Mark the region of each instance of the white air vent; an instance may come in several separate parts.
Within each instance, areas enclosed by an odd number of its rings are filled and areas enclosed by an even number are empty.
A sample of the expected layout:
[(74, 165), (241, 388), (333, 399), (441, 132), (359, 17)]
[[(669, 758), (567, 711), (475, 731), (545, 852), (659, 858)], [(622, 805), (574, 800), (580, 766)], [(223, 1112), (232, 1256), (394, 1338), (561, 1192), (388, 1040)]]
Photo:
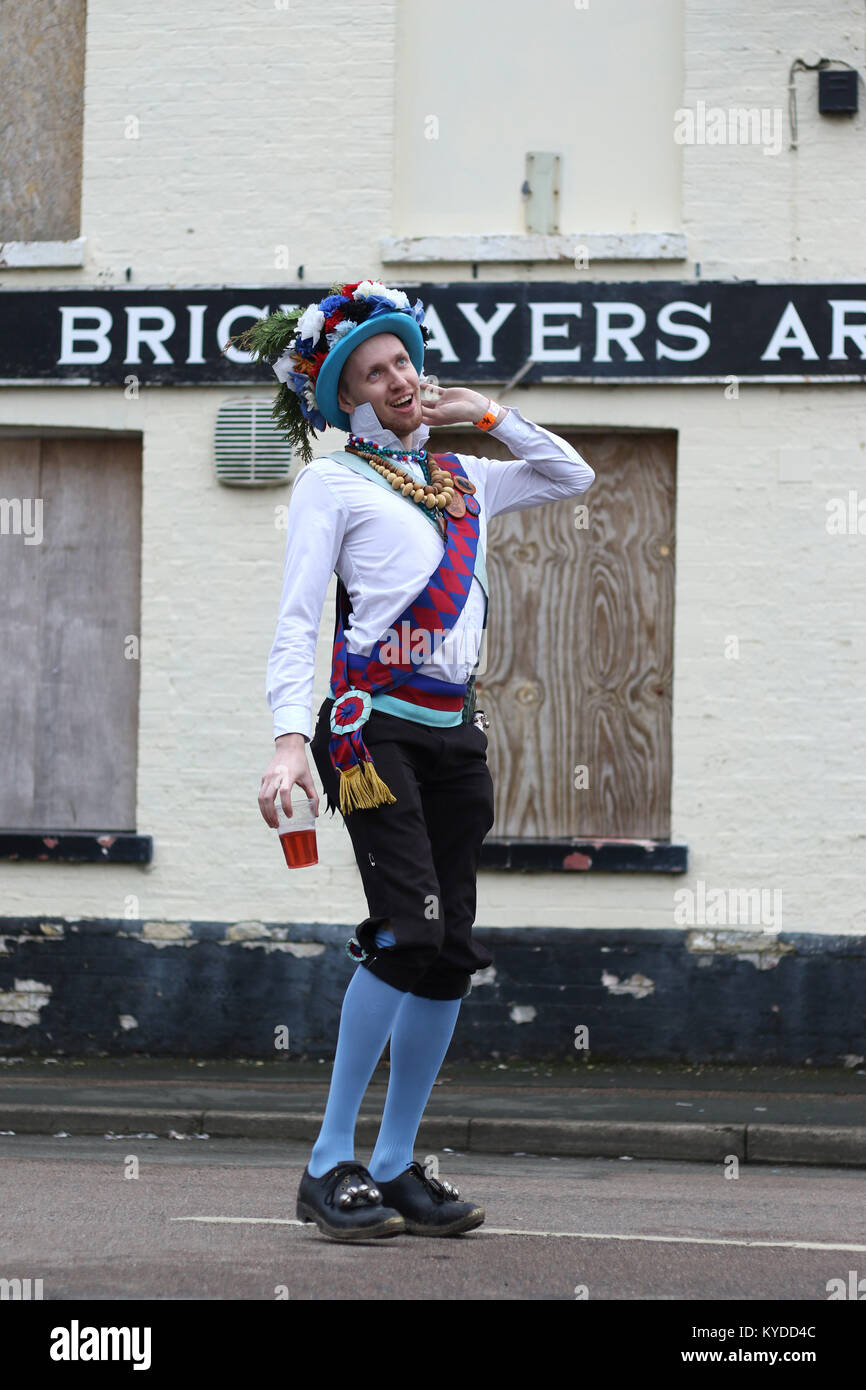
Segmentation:
[(272, 400), (238, 399), (223, 404), (218, 411), (215, 433), (215, 466), (218, 480), (226, 485), (249, 486), (263, 486), (286, 483), (290, 478), (293, 457), (289, 444), (277, 429), (271, 413)]

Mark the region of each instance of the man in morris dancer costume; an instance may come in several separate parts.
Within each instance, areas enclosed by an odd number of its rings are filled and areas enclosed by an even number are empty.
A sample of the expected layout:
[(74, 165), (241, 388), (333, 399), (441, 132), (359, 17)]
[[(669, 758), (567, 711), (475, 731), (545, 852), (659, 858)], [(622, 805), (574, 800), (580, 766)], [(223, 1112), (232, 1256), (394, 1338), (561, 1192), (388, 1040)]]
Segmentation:
[[(443, 389), (420, 382), (426, 339), (423, 304), (375, 281), (337, 285), (317, 306), (272, 314), (232, 340), (272, 364), (281, 384), (273, 414), (307, 463), (293, 486), (278, 627), (268, 663), (267, 695), (274, 717), (275, 755), (262, 779), (258, 805), (268, 825), (276, 825), (275, 796), (289, 814), (293, 784), (319, 804), (304, 746), (310, 745), (332, 811), (340, 806), (363, 882), (369, 913), (346, 948), (359, 963), (345, 994), (326, 1112), (297, 1194), (297, 1214), (337, 1240), (399, 1235), (453, 1236), (482, 1224), (485, 1210), (414, 1162), (414, 1140), (474, 972), (492, 964), (492, 954), (472, 938), (480, 848), (494, 818), (493, 786), (486, 760), (487, 736), (474, 712), (474, 673), (487, 616), (486, 531), (490, 517), (585, 493), (595, 473), (567, 442), (468, 387)], [(354, 1160), (354, 1132), (361, 1099), (390, 1037), (390, 1077), (380, 1132), (368, 1166)], [(514, 462), (425, 451), (430, 428), (463, 423), (491, 432), (514, 454)], [(315, 642), (331, 573), (339, 577), (330, 691), (312, 729)], [(349, 432), (346, 448), (311, 461), (310, 434), (329, 424)]]

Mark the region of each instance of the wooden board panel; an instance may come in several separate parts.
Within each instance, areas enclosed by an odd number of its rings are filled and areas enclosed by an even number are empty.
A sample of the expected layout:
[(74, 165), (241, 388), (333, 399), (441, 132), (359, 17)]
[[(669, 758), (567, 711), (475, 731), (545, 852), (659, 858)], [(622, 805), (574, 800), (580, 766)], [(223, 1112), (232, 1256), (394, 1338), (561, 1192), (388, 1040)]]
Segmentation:
[[(671, 731), (675, 526), (675, 435), (671, 432), (622, 433), (576, 432), (556, 428), (594, 467), (597, 479), (583, 499), (573, 498), (494, 518), (489, 524), (487, 564), (492, 593), (485, 668), (478, 678), (478, 702), (490, 716), (488, 760), (496, 783), (496, 818), (490, 837), (544, 838), (565, 836), (667, 839), (670, 833)], [(441, 430), (431, 440), (433, 448), (501, 458), (512, 456), (497, 440), (470, 432)], [(589, 509), (586, 529), (576, 526), (576, 505)]]
[(140, 633), (141, 449), (136, 439), (46, 438), (40, 440), (0, 438), (0, 496), (42, 498), (42, 543), (27, 546), (22, 535), (0, 537), (0, 584), (6, 600), (0, 613), (0, 644), (10, 657), (0, 673), (0, 720), (9, 734), (9, 757), (0, 768), (0, 826), (25, 829), (133, 830), (135, 825), (139, 660), (125, 657), (125, 638)]
[(25, 537), (13, 533), (14, 503), (23, 506), (23, 499), (38, 499), (41, 440), (37, 437), (0, 438), (0, 508), (6, 508), (6, 532), (0, 534), (0, 718), (0, 750), (0, 826), (31, 828), (36, 769), (36, 696), (39, 680), (39, 614), (40, 568), (43, 560), (42, 545), (25, 544)]
[(0, 11), (0, 241), (65, 240), (79, 237), (80, 217), (86, 34), (86, 0), (1, 0)]

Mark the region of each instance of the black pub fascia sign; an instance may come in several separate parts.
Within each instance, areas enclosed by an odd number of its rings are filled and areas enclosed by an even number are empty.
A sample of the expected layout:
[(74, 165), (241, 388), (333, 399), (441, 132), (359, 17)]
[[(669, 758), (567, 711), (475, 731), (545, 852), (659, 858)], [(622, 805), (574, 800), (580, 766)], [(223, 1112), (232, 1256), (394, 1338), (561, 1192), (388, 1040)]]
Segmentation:
[[(866, 380), (866, 285), (705, 281), (613, 283), (467, 282), (444, 284), (400, 283), (412, 300), (422, 299), (430, 332), (424, 370), (446, 383), (575, 382), (706, 382), (742, 379), (785, 382)], [(276, 379), (267, 364), (251, 364), (247, 354), (233, 347), (223, 352), (227, 339), (272, 310), (317, 302), (330, 286), (293, 286), (0, 289), (0, 381), (8, 383), (126, 385), (131, 377), (143, 385), (194, 385), (272, 383)]]

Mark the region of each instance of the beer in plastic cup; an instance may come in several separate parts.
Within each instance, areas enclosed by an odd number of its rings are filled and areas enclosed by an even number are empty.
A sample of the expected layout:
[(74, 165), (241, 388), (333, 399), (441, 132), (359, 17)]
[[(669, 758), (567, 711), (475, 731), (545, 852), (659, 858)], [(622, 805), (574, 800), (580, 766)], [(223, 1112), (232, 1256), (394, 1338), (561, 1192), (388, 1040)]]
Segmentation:
[(292, 816), (288, 817), (283, 808), (279, 792), (274, 803), (278, 819), (277, 831), (288, 868), (303, 867), (318, 864), (318, 860), (313, 802), (305, 796), (302, 800), (292, 799)]

